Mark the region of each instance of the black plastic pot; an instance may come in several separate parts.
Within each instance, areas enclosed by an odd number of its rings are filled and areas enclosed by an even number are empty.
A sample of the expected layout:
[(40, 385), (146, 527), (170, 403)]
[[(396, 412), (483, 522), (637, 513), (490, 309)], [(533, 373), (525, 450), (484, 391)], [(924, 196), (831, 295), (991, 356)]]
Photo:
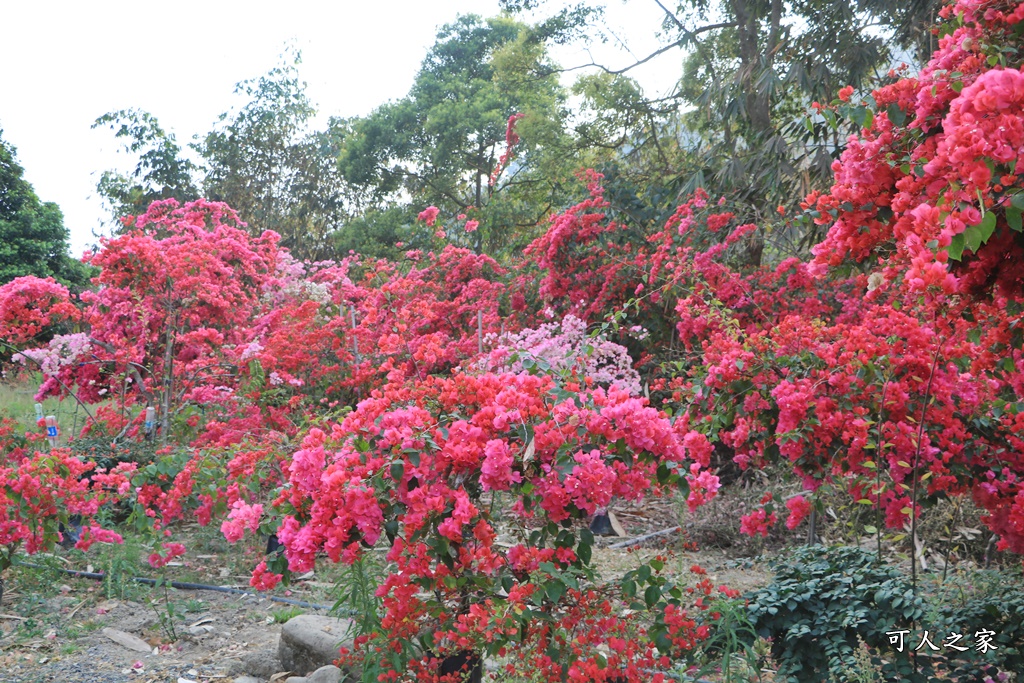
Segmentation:
[(81, 516), (77, 515), (73, 515), (69, 518), (67, 528), (63, 523), (59, 523), (58, 530), (62, 535), (62, 539), (59, 544), (65, 549), (69, 549), (75, 546), (81, 538), (83, 526)]
[(594, 515), (590, 523), (589, 528), (594, 535), (601, 536), (613, 536), (615, 533), (610, 521), (610, 518), (606, 511)]
[(268, 555), (273, 553), (284, 547), (283, 546), (275, 534), (271, 534), (268, 538), (266, 549), (266, 554)]
[(463, 677), (461, 680), (467, 683), (482, 683), (483, 666), (481, 658), (475, 653), (466, 651), (446, 657), (441, 660), (438, 671), (438, 674), (442, 676), (452, 674), (462, 673)]

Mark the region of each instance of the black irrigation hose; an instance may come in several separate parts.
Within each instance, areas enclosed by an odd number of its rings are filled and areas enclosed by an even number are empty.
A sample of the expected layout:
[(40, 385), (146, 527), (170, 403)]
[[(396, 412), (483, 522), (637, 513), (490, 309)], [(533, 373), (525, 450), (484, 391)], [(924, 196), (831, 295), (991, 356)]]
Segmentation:
[[(195, 583), (171, 581), (164, 584), (177, 589), (190, 590), (205, 590), (257, 598), (264, 597), (274, 602), (287, 604), (304, 608), (332, 611), (334, 607), (276, 596), (261, 596), (252, 592), (229, 587), (209, 585)], [(68, 575), (80, 578), (85, 578), (102, 581), (106, 578), (106, 574), (54, 567), (48, 567), (28, 562), (18, 561), (16, 565), (38, 569), (54, 569)], [(152, 586), (157, 586), (157, 580), (149, 578), (132, 576), (131, 580), (137, 583)], [(354, 610), (337, 610), (337, 613), (345, 614), (350, 616), (358, 613)]]

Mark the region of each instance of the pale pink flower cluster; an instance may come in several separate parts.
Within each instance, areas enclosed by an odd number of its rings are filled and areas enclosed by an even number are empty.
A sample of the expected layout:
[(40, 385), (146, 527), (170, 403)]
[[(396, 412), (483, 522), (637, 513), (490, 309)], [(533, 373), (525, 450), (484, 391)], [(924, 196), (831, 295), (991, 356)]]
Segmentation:
[[(496, 370), (517, 373), (524, 372), (523, 361), (528, 358), (545, 361), (550, 367), (552, 373), (559, 374), (575, 370), (599, 383), (627, 391), (634, 395), (640, 394), (642, 390), (640, 377), (626, 348), (601, 336), (588, 336), (586, 322), (569, 313), (559, 322), (544, 323), (535, 329), (525, 329), (518, 333), (504, 335), (500, 340), (500, 347), (491, 355), (491, 364)], [(508, 362), (513, 353), (517, 355), (517, 360)]]
[(77, 362), (79, 358), (89, 352), (91, 346), (88, 335), (84, 333), (77, 333), (65, 335), (56, 335), (49, 343), (47, 347), (26, 350), (13, 356), (14, 361), (24, 363), (26, 358), (36, 362), (44, 375), (49, 377), (56, 376), (61, 369)]
[(240, 361), (245, 362), (259, 355), (259, 354), (264, 348), (258, 340), (252, 340), (243, 350), (240, 356)]

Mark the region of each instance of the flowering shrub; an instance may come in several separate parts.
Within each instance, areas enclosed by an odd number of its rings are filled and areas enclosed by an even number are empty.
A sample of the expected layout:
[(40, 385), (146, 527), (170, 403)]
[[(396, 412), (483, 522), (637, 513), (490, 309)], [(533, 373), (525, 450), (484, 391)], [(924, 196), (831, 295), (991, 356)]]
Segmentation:
[(68, 289), (51, 278), (44, 279), (33, 276), (16, 278), (0, 287), (0, 339), (8, 344), (20, 346), (44, 340), (40, 337), (52, 332), (53, 328), (62, 324), (73, 323), (79, 318), (79, 312), (71, 302)]
[[(329, 431), (311, 430), (288, 467), (288, 482), (275, 504), (284, 516), (277, 534), (285, 548), (284, 557), (258, 569), (254, 581), (265, 585), (267, 569), (279, 573), (308, 571), (321, 551), (333, 561), (354, 562), (366, 548), (386, 539), (393, 568), (378, 592), (384, 604), (382, 666), (395, 672), (420, 670), (425, 657), (471, 649), (493, 653), (526, 636), (522, 630), (541, 613), (556, 620), (566, 618), (563, 610), (585, 598), (603, 615), (609, 635), (628, 631), (597, 593), (590, 594), (581, 582), (591, 578), (592, 534), (576, 524), (617, 496), (632, 501), (676, 487), (687, 489), (694, 506), (715, 495), (719, 480), (706, 471), (708, 452), (698, 444), (688, 447), (670, 421), (644, 401), (616, 388), (590, 388), (576, 384), (558, 385), (549, 375), (455, 373), (450, 376), (385, 386)], [(527, 531), (510, 548), (495, 543), (501, 530), (494, 504), (501, 496)], [(630, 680), (642, 680), (634, 663), (651, 655), (650, 645), (635, 645), (608, 660), (610, 671), (623, 670)], [(579, 661), (582, 672), (595, 655), (576, 651), (567, 640), (557, 666)], [(483, 633), (471, 624), (488, 625)]]
[[(640, 242), (628, 226), (609, 220), (598, 175), (588, 175), (591, 198), (553, 218), (547, 233), (526, 251), (540, 274), (539, 296), (555, 308), (588, 318), (623, 309), (652, 332), (651, 344), (682, 348), (650, 383), (687, 425), (713, 444), (716, 464), (728, 459), (744, 469), (770, 460), (787, 463), (809, 491), (829, 482), (847, 487), (857, 501), (873, 506), (884, 525), (901, 529), (923, 505), (941, 497), (971, 491), (1003, 548), (1024, 551), (1021, 440), (1021, 315), (1024, 310), (1019, 257), (1023, 195), (1016, 172), (1021, 124), (1020, 7), (1015, 3), (992, 0), (962, 0), (945, 9), (940, 47), (918, 79), (902, 78), (872, 94), (874, 103), (854, 104), (850, 90), (828, 112), (857, 116), (864, 125), (834, 165), (835, 183), (828, 194), (814, 193), (805, 201), (808, 221), (829, 227), (810, 264), (791, 257), (772, 267), (736, 267), (729, 256), (757, 227), (735, 223), (729, 211), (718, 210), (700, 193), (680, 207), (661, 231)], [(764, 534), (776, 514), (765, 506), (743, 520), (746, 532)]]
[(447, 371), (478, 354), (483, 335), (498, 335), (502, 325), (501, 300), (505, 292), (504, 276), (506, 271), (491, 258), (448, 245), (441, 253), (414, 254), (408, 268), (381, 261), (361, 265), (364, 271), (360, 280), (339, 288), (337, 296), (342, 308), (350, 312), (343, 317), (356, 323), (349, 333), (343, 353), (353, 364), (351, 383), (365, 395), (382, 381), (400, 382), (404, 378), (420, 378)]
[(59, 528), (60, 524), (68, 525), (69, 518), (76, 515), (82, 518), (83, 530), (75, 546), (86, 551), (95, 542), (121, 542), (121, 536), (98, 526), (93, 519), (103, 503), (126, 492), (128, 484), (125, 473), (131, 471), (131, 466), (120, 467), (108, 472), (99, 472), (89, 475), (93, 465), (72, 457), (67, 449), (55, 449), (48, 453), (36, 452), (20, 462), (6, 462), (0, 468), (0, 575), (11, 566), (15, 552), (22, 547), (29, 555), (52, 549), (62, 538)]

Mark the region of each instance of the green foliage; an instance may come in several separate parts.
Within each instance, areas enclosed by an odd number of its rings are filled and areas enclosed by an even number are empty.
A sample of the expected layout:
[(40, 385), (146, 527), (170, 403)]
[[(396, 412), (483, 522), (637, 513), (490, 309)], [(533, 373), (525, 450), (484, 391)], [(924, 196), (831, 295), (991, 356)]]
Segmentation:
[(221, 114), (216, 126), (193, 147), (203, 156), (205, 175), (202, 186), (207, 198), (227, 202), (254, 231), (273, 230), (281, 235), (282, 242), (297, 258), (317, 260), (328, 256), (326, 236), (337, 228), (347, 215), (347, 192), (336, 168), (337, 130), (314, 131), (309, 128), (316, 111), (305, 92), (306, 84), (299, 77), (300, 52), (285, 52), (281, 63), (262, 76), (239, 83), (235, 91), (249, 99), (238, 111)]
[(315, 111), (297, 71), (302, 56), (289, 52), (283, 56), (282, 63), (262, 76), (237, 84), (235, 92), (247, 98), (247, 102), (235, 111), (223, 113), (213, 129), (191, 146), (203, 158), (201, 167), (189, 160), (171, 132), (165, 131), (153, 115), (135, 108), (107, 113), (96, 120), (93, 127), (108, 126), (123, 143), (123, 150), (137, 159), (136, 167), (128, 176), (112, 171), (104, 172), (97, 187), (114, 219), (144, 213), (152, 201), (173, 198), (184, 204), (201, 196), (230, 204), (256, 235), (270, 229), (280, 234), (284, 245), (299, 258), (317, 260), (331, 255), (327, 236), (341, 225), (358, 197), (345, 186), (336, 166), (338, 150), (338, 123), (321, 132), (310, 128)]
[[(940, 591), (934, 600), (933, 612), (926, 619), (927, 626), (935, 636), (936, 645), (941, 646), (939, 639), (947, 637), (951, 633), (963, 634), (964, 639), (957, 644), (969, 648), (962, 652), (944, 647), (940, 653), (945, 656), (938, 669), (951, 680), (968, 682), (981, 681), (987, 676), (995, 676), (999, 671), (1024, 672), (1024, 582), (1019, 575), (1011, 579), (1005, 572), (979, 571), (955, 578)], [(982, 629), (994, 632), (991, 643), (995, 648), (983, 653), (976, 646), (975, 633)]]
[[(431, 204), (441, 209), (440, 224), (451, 225), (456, 215), (465, 214), (482, 222), (477, 233), (450, 235), (454, 241), (493, 253), (517, 241), (517, 232), (542, 220), (560, 196), (561, 183), (576, 170), (574, 148), (566, 133), (563, 107), (565, 96), (548, 61), (543, 44), (527, 25), (503, 17), (486, 19), (469, 14), (441, 28), (407, 97), (378, 107), (369, 116), (345, 122), (338, 164), (345, 178), (377, 199), (398, 201), (410, 196), (417, 211)], [(517, 113), (525, 115), (516, 127), (521, 139), (514, 151), (515, 158), (495, 184), (490, 181), (504, 151), (509, 117)], [(487, 212), (473, 212), (487, 206)]]
[(691, 669), (690, 673), (696, 676), (719, 672), (724, 682), (761, 680), (762, 654), (759, 650), (762, 642), (757, 640), (757, 634), (748, 616), (745, 600), (723, 596), (717, 596), (711, 599), (707, 612), (702, 615), (717, 614), (718, 619), (706, 619), (706, 624), (710, 629), (708, 638), (700, 646), (698, 659), (699, 669), (695, 674)]
[(101, 591), (106, 599), (137, 599), (147, 592), (132, 578), (140, 574), (142, 551), (137, 537), (126, 535), (122, 544), (104, 544), (100, 547), (98, 559), (95, 561), (96, 571), (104, 574)]
[(88, 462), (94, 462), (97, 468), (108, 471), (121, 463), (137, 463), (140, 467), (152, 464), (156, 457), (157, 443), (148, 441), (128, 440), (117, 440), (113, 435), (91, 434), (70, 440), (68, 446), (76, 457)]
[(67, 255), (69, 232), (64, 225), (62, 212), (55, 203), (40, 201), (33, 188), (23, 177), (24, 169), (17, 163), (16, 148), (3, 140), (0, 128), (0, 285), (22, 276), (52, 277), (69, 286), (83, 286), (89, 277), (89, 269)]
[[(337, 599), (330, 612), (350, 618), (352, 626), (346, 637), (370, 636), (381, 631), (381, 621), (382, 601), (375, 593), (379, 585), (383, 584), (387, 576), (385, 567), (378, 557), (371, 554), (364, 554), (350, 565), (340, 565), (341, 572), (335, 580)], [(378, 658), (370, 656), (365, 659), (361, 679), (364, 683), (374, 683), (382, 670)]]
[[(638, 189), (638, 201), (669, 195), (668, 204), (654, 203), (650, 208), (658, 213), (701, 186), (715, 199), (723, 195), (741, 223), (755, 222), (768, 233), (755, 233), (746, 244), (744, 262), (751, 264), (805, 254), (820, 237), (817, 226), (808, 222), (795, 229), (774, 212), (781, 205), (792, 215), (805, 195), (832, 183), (831, 163), (841, 151), (847, 134), (858, 129), (856, 122), (844, 122), (840, 130), (809, 110), (813, 101), (831, 102), (843, 86), (851, 85), (861, 94), (878, 84), (895, 55), (895, 43), (913, 44), (933, 17), (936, 1), (920, 0), (904, 3), (879, 0), (839, 3), (823, 0), (789, 3), (754, 0), (678, 0), (674, 3), (659, 3), (664, 11), (660, 48), (619, 69), (604, 65), (578, 79), (573, 91), (583, 99), (574, 122), (579, 147), (613, 152), (616, 175)], [(629, 76), (638, 65), (668, 60), (683, 51), (676, 90), (654, 98)], [(608, 37), (593, 15), (575, 15), (574, 36), (589, 30), (588, 40)], [(502, 7), (511, 12), (533, 11), (545, 3), (534, 0), (503, 0)], [(556, 25), (567, 22), (565, 10), (549, 19)]]
[(98, 193), (106, 200), (114, 221), (118, 223), (123, 216), (144, 214), (152, 201), (174, 198), (183, 203), (197, 198), (199, 194), (193, 179), (196, 169), (193, 163), (182, 156), (182, 148), (178, 145), (174, 134), (163, 130), (155, 116), (140, 109), (127, 109), (108, 113), (97, 118), (92, 127), (108, 126), (122, 142), (124, 151), (139, 157), (135, 169), (127, 176), (114, 171), (104, 171), (97, 186)]
[(424, 241), (423, 232), (415, 229), (416, 216), (411, 207), (397, 204), (377, 209), (370, 209), (347, 222), (329, 236), (334, 253), (342, 257), (352, 252), (368, 258), (382, 258), (398, 261), (404, 251), (412, 249), (430, 249), (430, 244)]
[[(777, 679), (799, 683), (819, 681), (829, 674), (843, 682), (846, 672), (858, 670), (858, 649), (862, 643), (873, 652), (872, 661), (882, 669), (887, 681), (928, 681), (926, 666), (914, 667), (909, 646), (901, 653), (889, 644), (888, 632), (909, 628), (925, 615), (925, 603), (914, 595), (909, 582), (895, 569), (878, 563), (874, 555), (855, 547), (808, 546), (789, 552), (785, 560), (773, 564), (775, 575), (772, 583), (747, 595), (749, 616), (758, 635), (771, 640), (771, 653), (779, 667)], [(883, 651), (886, 661), (882, 663), (880, 655)]]

